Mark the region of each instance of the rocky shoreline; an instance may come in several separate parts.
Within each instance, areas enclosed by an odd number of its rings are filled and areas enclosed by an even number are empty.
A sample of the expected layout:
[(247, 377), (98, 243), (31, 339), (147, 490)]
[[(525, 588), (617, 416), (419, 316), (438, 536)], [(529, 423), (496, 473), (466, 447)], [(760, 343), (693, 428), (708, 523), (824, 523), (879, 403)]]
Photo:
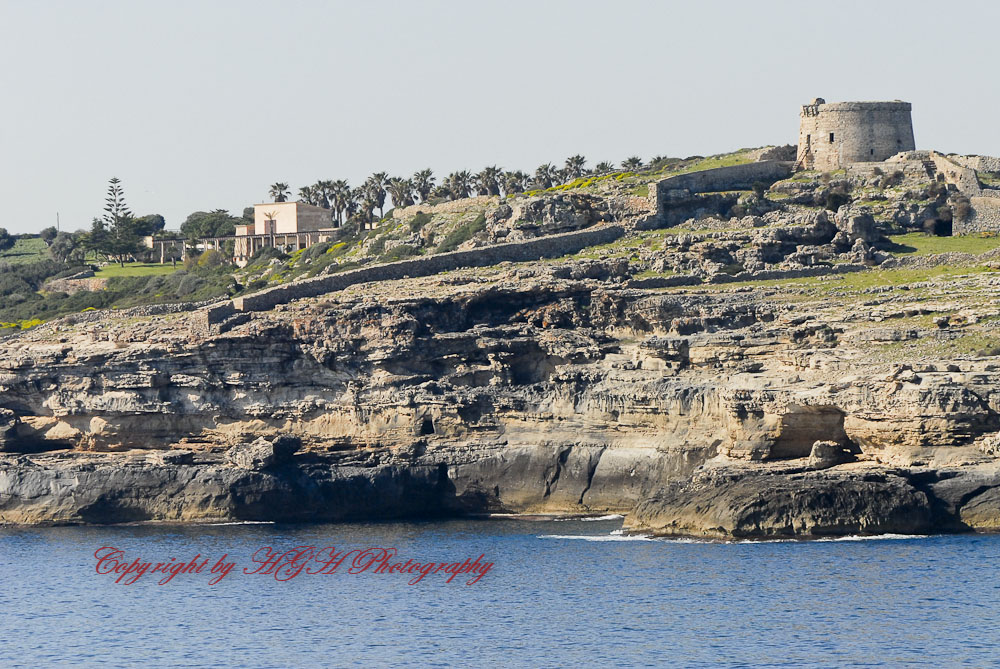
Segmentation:
[(990, 351), (959, 353), (959, 343), (991, 341), (997, 278), (980, 269), (870, 292), (824, 276), (748, 292), (742, 287), (628, 289), (614, 260), (501, 266), (365, 285), (259, 312), (224, 334), (193, 335), (186, 314), (107, 314), (101, 319), (55, 321), (7, 340), (0, 358), (0, 451), (0, 523), (21, 525), (166, 521), (329, 521), (490, 514), (623, 514), (629, 532), (725, 539), (989, 531), (1000, 528), (1000, 382), (1000, 367)]

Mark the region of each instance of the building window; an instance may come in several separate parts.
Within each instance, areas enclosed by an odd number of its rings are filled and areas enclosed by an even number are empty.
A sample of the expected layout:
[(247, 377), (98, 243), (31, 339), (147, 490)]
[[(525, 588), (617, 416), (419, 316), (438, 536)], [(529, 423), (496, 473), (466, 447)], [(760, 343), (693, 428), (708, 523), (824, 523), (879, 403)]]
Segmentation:
[(834, 142), (834, 133), (831, 132), (829, 135), (829, 142), (832, 143)]
[(874, 148), (870, 149), (870, 155), (874, 156), (874, 149), (872, 149)]

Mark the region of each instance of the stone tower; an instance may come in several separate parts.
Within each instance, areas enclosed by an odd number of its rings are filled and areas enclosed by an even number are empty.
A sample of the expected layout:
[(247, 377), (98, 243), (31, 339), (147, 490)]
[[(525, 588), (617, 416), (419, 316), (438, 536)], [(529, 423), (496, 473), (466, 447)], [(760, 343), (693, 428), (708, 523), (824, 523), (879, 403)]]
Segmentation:
[(827, 171), (843, 168), (852, 163), (882, 161), (900, 152), (915, 150), (910, 103), (900, 101), (884, 102), (849, 102), (827, 103), (820, 97), (803, 106), (800, 115), (800, 131), (797, 158), (797, 168)]

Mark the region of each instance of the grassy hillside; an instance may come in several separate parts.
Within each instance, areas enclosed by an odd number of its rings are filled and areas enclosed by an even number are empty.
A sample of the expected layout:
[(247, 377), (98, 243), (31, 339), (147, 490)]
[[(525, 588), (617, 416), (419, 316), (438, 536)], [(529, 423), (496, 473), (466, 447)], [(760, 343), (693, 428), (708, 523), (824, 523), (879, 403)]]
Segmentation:
[(26, 264), (40, 261), (48, 259), (47, 246), (41, 238), (22, 238), (17, 239), (15, 244), (12, 248), (5, 251), (0, 251), (0, 262), (6, 262), (13, 265), (20, 264)]

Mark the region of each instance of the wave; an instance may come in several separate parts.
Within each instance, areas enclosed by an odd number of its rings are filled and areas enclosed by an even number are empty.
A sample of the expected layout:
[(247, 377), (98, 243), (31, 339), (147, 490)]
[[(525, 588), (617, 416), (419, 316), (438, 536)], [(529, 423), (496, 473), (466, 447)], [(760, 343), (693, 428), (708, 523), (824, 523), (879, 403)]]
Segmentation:
[(575, 521), (591, 522), (594, 521), (607, 521), (624, 519), (624, 515), (620, 514), (608, 514), (610, 515), (594, 516), (573, 516), (553, 518), (555, 522)]
[(827, 537), (815, 539), (813, 541), (822, 542), (851, 541), (886, 540), (905, 540), (926, 539), (932, 535), (919, 535), (897, 534), (888, 533), (877, 535), (849, 535), (837, 537)]
[(929, 538), (929, 535), (886, 534), (876, 535), (850, 535), (834, 537), (810, 538), (787, 538), (725, 540), (713, 538), (679, 537), (655, 537), (651, 535), (637, 534), (626, 534), (622, 529), (612, 531), (607, 535), (560, 535), (556, 534), (538, 535), (539, 539), (579, 540), (597, 542), (636, 541), (654, 541), (666, 543), (705, 544), (737, 544), (742, 545), (755, 544), (795, 543), (846, 542), (892, 540), (915, 540)]
[(644, 535), (626, 535), (622, 534), (618, 535), (612, 534), (610, 535), (539, 535), (538, 538), (543, 539), (572, 540), (577, 540), (597, 542), (613, 542), (636, 541), (658, 541), (658, 539)]

